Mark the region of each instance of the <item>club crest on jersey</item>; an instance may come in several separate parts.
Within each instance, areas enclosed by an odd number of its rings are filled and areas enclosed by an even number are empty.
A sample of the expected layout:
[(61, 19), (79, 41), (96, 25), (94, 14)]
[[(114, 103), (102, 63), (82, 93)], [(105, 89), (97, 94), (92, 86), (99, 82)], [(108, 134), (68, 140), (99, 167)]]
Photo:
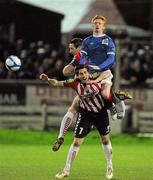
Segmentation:
[(109, 41), (108, 39), (103, 39), (102, 42), (102, 44), (107, 45), (108, 45)]

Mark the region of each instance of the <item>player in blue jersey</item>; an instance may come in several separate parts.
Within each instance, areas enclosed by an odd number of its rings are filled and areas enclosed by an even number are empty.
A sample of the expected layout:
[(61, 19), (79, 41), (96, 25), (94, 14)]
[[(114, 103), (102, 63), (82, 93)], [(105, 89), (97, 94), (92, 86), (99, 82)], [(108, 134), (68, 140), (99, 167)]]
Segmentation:
[[(87, 57), (88, 59), (88, 63), (91, 68), (90, 72), (94, 73), (95, 72), (101, 72), (112, 68), (115, 63), (115, 45), (113, 41), (108, 35), (104, 34), (104, 30), (106, 25), (106, 20), (105, 16), (97, 15), (93, 17), (91, 21), (93, 29), (93, 34), (84, 39), (82, 47), (81, 54), (80, 64), (85, 64)], [(123, 118), (125, 114), (125, 105), (124, 101), (117, 101), (117, 97), (113, 97), (114, 99), (114, 103), (109, 103), (110, 108), (110, 112), (113, 114), (116, 109), (117, 111), (118, 118)], [(112, 85), (112, 83), (107, 83), (110, 81), (106, 81), (103, 86), (104, 89), (103, 96), (106, 100), (108, 100), (112, 98), (110, 92)]]
[(80, 62), (80, 64), (85, 64), (86, 60), (87, 57), (88, 59), (88, 63), (93, 69), (90, 71), (95, 72), (100, 71), (100, 72), (108, 69), (113, 67), (112, 66), (115, 64), (115, 45), (112, 39), (107, 35), (103, 33), (104, 30), (106, 25), (106, 21), (105, 17), (98, 15), (96, 15), (92, 20), (93, 31), (93, 35), (88, 36), (83, 42), (81, 53), (82, 54)]

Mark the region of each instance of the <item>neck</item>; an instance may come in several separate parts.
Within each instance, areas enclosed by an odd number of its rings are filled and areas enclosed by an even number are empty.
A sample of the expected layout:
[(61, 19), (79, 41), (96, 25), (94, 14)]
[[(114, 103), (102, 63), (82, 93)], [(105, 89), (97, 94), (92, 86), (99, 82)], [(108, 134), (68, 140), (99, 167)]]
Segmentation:
[(99, 35), (97, 36), (102, 35), (105, 33), (102, 31), (98, 31), (100, 30), (96, 31), (97, 30), (94, 31), (93, 32), (94, 35)]
[(93, 33), (93, 36), (96, 37), (101, 37), (106, 35), (104, 34), (97, 34)]

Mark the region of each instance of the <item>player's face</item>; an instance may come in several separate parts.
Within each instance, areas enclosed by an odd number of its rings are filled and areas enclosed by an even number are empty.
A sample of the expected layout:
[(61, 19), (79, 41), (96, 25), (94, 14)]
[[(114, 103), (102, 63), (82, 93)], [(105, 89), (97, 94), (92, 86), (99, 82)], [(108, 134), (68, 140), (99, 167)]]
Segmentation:
[(78, 73), (78, 77), (82, 83), (87, 83), (87, 82), (89, 79), (90, 74), (89, 73), (87, 69), (85, 68), (81, 69), (80, 69)]
[(93, 23), (92, 22), (93, 30), (93, 34), (94, 34), (98, 35), (103, 34), (103, 30), (105, 29), (105, 22), (103, 20), (99, 19), (95, 19)]
[(80, 49), (75, 47), (73, 43), (70, 43), (69, 46), (69, 53), (75, 55)]

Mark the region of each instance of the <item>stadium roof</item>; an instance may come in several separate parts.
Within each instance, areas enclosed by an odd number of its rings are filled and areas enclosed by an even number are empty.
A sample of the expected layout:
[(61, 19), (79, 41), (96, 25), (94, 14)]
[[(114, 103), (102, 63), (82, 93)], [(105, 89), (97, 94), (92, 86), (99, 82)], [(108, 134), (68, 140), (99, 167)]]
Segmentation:
[(91, 27), (90, 20), (93, 16), (97, 14), (101, 14), (108, 18), (108, 27), (109, 28), (115, 31), (118, 29), (123, 30), (128, 29), (128, 33), (137, 35), (142, 35), (147, 36), (146, 32), (139, 28), (127, 26), (125, 21), (123, 17), (120, 13), (113, 0), (17, 0), (17, 1), (32, 5), (41, 8), (57, 13), (62, 14), (64, 15), (64, 19), (62, 21), (62, 28), (60, 32), (65, 33), (73, 31), (91, 31)]
[(92, 3), (96, 1), (94, 0), (57, 0), (16, 0), (25, 3), (41, 8), (59, 13), (64, 15), (64, 18), (62, 22), (62, 30), (61, 28), (62, 33), (64, 33), (72, 31), (89, 10)]

